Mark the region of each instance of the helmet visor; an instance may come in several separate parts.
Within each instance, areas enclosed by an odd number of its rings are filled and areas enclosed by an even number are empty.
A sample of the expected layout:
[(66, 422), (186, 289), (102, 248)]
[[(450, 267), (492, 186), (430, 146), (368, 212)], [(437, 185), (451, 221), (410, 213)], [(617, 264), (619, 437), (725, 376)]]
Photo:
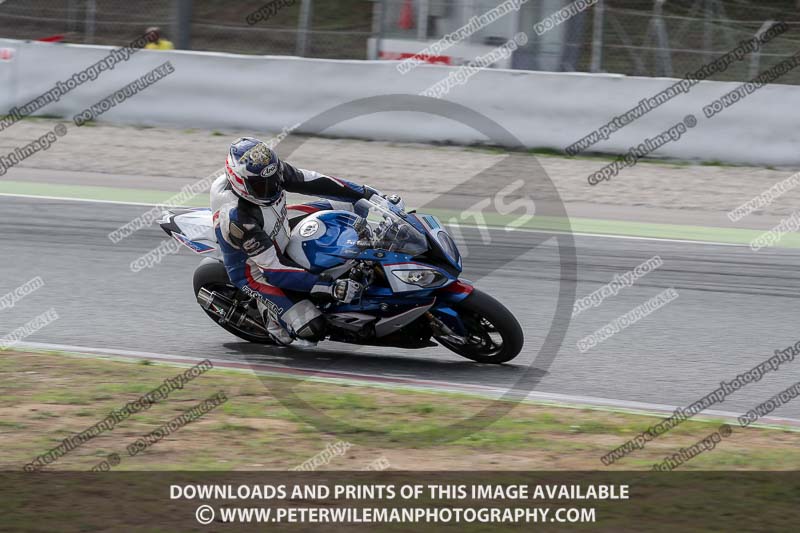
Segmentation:
[(251, 194), (257, 199), (262, 200), (270, 200), (280, 193), (279, 178), (275, 176), (266, 177), (256, 176), (248, 178), (247, 184)]

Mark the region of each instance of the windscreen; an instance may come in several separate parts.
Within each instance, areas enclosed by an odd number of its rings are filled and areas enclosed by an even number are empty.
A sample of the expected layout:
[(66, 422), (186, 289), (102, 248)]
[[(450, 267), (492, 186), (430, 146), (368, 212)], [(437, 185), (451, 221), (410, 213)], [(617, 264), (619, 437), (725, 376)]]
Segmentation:
[(428, 250), (428, 243), (424, 234), (419, 231), (388, 207), (377, 202), (366, 200), (360, 200), (356, 205), (356, 210), (362, 217), (359, 246), (408, 254), (413, 256), (421, 254)]

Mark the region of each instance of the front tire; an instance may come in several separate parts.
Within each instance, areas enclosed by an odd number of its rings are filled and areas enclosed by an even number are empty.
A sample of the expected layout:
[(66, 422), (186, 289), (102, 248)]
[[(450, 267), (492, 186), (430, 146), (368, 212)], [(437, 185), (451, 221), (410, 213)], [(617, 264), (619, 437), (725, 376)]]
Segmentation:
[(472, 293), (453, 307), (459, 314), (467, 329), (467, 343), (461, 344), (437, 337), (437, 341), (450, 350), (464, 357), (480, 363), (499, 364), (507, 362), (515, 358), (520, 352), (524, 343), (524, 335), (521, 327), (515, 316), (502, 304), (484, 292), (474, 289)]
[[(239, 291), (237, 287), (231, 283), (223, 264), (215, 260), (205, 259), (197, 268), (194, 273), (193, 280), (194, 293), (196, 298), (201, 288), (205, 288), (210, 291), (220, 293), (232, 299)], [(218, 325), (230, 333), (246, 341), (261, 344), (276, 344), (270, 336), (238, 328), (230, 323), (220, 323), (218, 317), (212, 313), (204, 309), (205, 313)]]

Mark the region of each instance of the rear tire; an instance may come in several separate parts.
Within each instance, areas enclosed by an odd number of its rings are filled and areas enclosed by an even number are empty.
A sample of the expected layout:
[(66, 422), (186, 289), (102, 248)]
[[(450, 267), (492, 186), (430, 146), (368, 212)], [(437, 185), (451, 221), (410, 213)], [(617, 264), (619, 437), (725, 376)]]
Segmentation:
[(450, 350), (464, 357), (480, 363), (493, 364), (499, 364), (507, 362), (515, 358), (520, 352), (524, 343), (524, 335), (521, 327), (515, 316), (502, 304), (484, 292), (474, 289), (472, 293), (463, 300), (454, 306), (468, 330), (468, 344), (459, 344), (440, 338), (435, 338), (438, 342)]
[[(218, 261), (207, 259), (202, 262), (194, 272), (193, 281), (194, 293), (196, 298), (201, 288), (220, 293), (231, 298), (239, 291), (237, 287), (231, 283), (224, 265)], [(218, 325), (230, 333), (246, 341), (261, 344), (275, 344), (271, 337), (267, 335), (258, 334), (242, 330), (229, 323), (220, 324), (218, 317), (207, 310), (203, 309), (206, 314)]]

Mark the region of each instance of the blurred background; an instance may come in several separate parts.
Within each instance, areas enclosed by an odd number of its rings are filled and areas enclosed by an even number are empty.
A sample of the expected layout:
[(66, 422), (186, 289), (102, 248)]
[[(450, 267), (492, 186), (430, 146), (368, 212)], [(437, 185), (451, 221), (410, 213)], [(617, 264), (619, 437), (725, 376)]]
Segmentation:
[[(144, 32), (147, 27), (157, 26), (176, 48), (264, 55), (286, 55), (342, 59), (403, 59), (501, 3), (489, 0), (277, 0), (285, 5), (266, 20), (250, 25), (245, 18), (266, 4), (263, 0), (139, 0), (134, 4), (127, 0), (0, 0), (0, 37), (72, 43), (122, 45)], [(783, 21), (793, 28), (800, 24), (800, 0), (597, 0), (595, 5), (539, 37), (533, 30), (533, 25), (572, 2), (568, 0), (532, 0), (483, 28), (446, 52), (440, 61), (457, 65), (473, 59), (477, 53), (488, 52), (521, 31), (528, 33), (529, 43), (515, 52), (512, 58), (494, 67), (547, 71), (609, 72), (640, 76), (680, 77), (763, 30), (772, 21)], [(741, 81), (794, 53), (800, 42), (791, 31), (774, 40), (769, 49), (738, 63), (714, 78), (723, 81)], [(800, 71), (786, 74), (781, 83), (800, 84)]]

